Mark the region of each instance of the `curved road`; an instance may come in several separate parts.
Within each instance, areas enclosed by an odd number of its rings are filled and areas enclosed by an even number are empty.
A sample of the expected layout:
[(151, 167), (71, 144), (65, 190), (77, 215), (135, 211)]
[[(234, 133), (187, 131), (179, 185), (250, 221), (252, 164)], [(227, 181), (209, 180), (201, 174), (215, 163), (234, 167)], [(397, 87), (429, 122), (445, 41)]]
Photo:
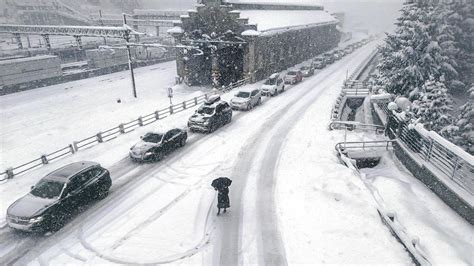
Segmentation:
[[(243, 222), (245, 215), (250, 216), (255, 215), (257, 223), (256, 250), (258, 261), (267, 265), (286, 265), (287, 261), (275, 211), (274, 192), (276, 181), (274, 177), (280, 157), (280, 151), (286, 137), (300, 117), (326, 89), (337, 83), (341, 84), (346, 75), (347, 70), (351, 73), (370, 53), (375, 45), (369, 44), (325, 69), (298, 85), (289, 88), (283, 94), (270, 99), (266, 98), (262, 105), (249, 112), (235, 112), (233, 122), (210, 135), (191, 134), (187, 145), (156, 164), (135, 164), (124, 158), (109, 169), (114, 180), (109, 198), (81, 209), (64, 228), (50, 236), (39, 236), (15, 233), (5, 228), (0, 231), (2, 247), (10, 246), (11, 250), (0, 259), (0, 264), (24, 264), (34, 261), (46, 263), (64, 253), (73, 261), (88, 262), (93, 258), (101, 262), (124, 263), (168, 263), (188, 258), (209, 246), (213, 249), (201, 256), (203, 264), (230, 265), (243, 264), (242, 254), (249, 251), (243, 249), (243, 239), (250, 237), (244, 234)], [(221, 175), (228, 175), (234, 180), (231, 189), (231, 210), (217, 219), (213, 199), (205, 199), (198, 205), (203, 216), (197, 216), (194, 222), (202, 225), (196, 232), (199, 238), (193, 246), (185, 247), (181, 252), (158, 258), (125, 258), (117, 256), (114, 251), (149, 225), (175, 209), (181, 201), (187, 200), (191, 193), (209, 194), (209, 182), (212, 178)], [(85, 240), (88, 234), (101, 234), (104, 229), (94, 225), (102, 223), (122, 221), (126, 223), (127, 212), (131, 212), (137, 209), (133, 202), (139, 203), (167, 192), (170, 186), (180, 187), (169, 202), (150, 211), (150, 215), (144, 217), (126, 232), (107, 249), (100, 250)], [(156, 186), (136, 198), (130, 199), (132, 194), (148, 181), (158, 181)], [(256, 189), (259, 193), (256, 202), (250, 202), (242, 196), (247, 189)], [(81, 245), (82, 251), (76, 252), (64, 246)], [(257, 184), (256, 188), (249, 188), (249, 180)], [(185, 125), (187, 114), (175, 119), (181, 119)], [(247, 206), (255, 204), (253, 211)], [(113, 210), (123, 208), (120, 212)]]

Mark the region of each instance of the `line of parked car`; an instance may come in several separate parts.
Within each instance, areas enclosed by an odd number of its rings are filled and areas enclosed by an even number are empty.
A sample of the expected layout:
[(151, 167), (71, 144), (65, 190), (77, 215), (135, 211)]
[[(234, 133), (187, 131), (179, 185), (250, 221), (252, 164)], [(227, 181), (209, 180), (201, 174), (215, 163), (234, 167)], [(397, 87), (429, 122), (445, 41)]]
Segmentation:
[[(54, 231), (59, 229), (78, 208), (94, 200), (106, 198), (112, 183), (109, 171), (94, 162), (83, 161), (66, 165), (48, 174), (32, 187), (30, 192), (10, 205), (7, 211), (7, 223), (9, 227), (23, 231), (35, 232)], [(228, 104), (217, 95), (211, 97), (195, 111), (188, 121), (188, 127), (191, 132), (200, 132), (211, 133), (232, 121), (232, 110), (250, 110), (262, 103), (262, 96), (272, 97), (284, 92), (286, 84), (297, 84), (307, 77), (314, 75), (315, 69), (321, 69), (355, 50), (370, 40), (366, 39), (348, 46), (342, 49), (336, 49), (314, 58), (309, 64), (305, 64), (298, 69), (289, 69), (285, 75), (275, 73), (268, 77), (260, 88), (240, 88)], [(166, 155), (181, 147), (185, 146), (188, 135), (186, 129), (173, 128), (164, 133), (160, 132), (150, 132), (141, 137), (140, 141), (131, 147), (129, 153), (131, 160), (138, 162), (158, 161), (163, 159)]]

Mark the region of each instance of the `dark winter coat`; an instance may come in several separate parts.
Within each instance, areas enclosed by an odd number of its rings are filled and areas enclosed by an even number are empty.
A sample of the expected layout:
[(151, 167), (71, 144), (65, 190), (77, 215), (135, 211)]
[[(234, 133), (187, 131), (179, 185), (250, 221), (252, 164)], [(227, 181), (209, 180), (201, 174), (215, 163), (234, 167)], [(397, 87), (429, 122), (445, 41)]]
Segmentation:
[(229, 188), (228, 187), (225, 187), (218, 189), (218, 203), (217, 207), (220, 208), (229, 208), (230, 206), (229, 192)]

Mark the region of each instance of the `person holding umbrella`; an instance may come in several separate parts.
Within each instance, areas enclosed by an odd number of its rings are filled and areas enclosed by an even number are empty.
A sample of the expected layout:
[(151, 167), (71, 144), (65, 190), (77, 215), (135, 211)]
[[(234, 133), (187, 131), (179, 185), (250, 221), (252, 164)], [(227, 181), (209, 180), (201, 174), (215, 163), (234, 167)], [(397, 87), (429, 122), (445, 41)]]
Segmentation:
[(221, 215), (220, 214), (221, 209), (224, 209), (223, 213), (226, 213), (226, 209), (230, 207), (229, 190), (229, 186), (231, 185), (232, 181), (232, 180), (226, 177), (220, 177), (218, 178), (213, 180), (212, 184), (211, 184), (218, 193), (218, 201), (217, 205), (218, 211), (217, 215)]

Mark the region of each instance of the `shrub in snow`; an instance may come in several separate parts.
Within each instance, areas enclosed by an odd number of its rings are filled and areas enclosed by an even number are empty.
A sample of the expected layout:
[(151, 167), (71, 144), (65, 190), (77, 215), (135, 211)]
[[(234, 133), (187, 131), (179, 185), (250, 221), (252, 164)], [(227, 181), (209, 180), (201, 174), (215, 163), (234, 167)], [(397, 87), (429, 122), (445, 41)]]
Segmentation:
[(474, 139), (474, 105), (471, 100), (466, 103), (459, 108), (460, 112), (461, 111), (457, 118), (457, 122), (453, 126), (457, 129), (454, 133), (448, 132), (444, 133), (450, 133), (453, 135), (452, 138), (454, 143), (462, 148), (472, 155), (474, 152), (474, 145), (473, 147)]

